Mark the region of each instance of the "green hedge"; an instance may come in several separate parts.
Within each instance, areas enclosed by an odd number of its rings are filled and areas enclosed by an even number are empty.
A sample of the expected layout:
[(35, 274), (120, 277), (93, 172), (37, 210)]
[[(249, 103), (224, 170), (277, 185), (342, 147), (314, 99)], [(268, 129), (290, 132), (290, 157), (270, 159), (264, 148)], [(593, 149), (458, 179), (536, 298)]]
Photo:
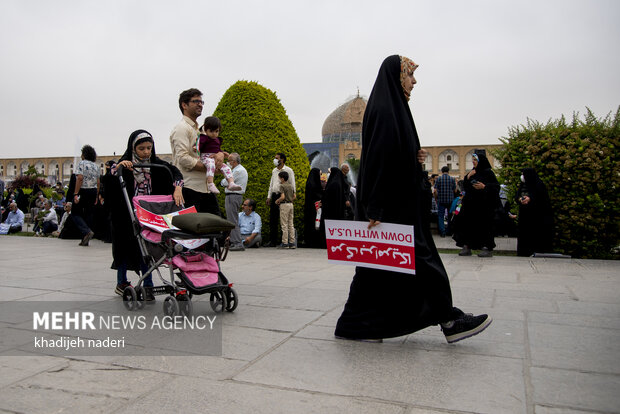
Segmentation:
[(620, 173), (618, 151), (620, 140), (620, 106), (613, 117), (611, 113), (599, 120), (589, 109), (581, 121), (576, 113), (569, 124), (564, 117), (544, 123), (528, 120), (527, 125), (509, 128), (509, 136), (501, 139), (505, 146), (495, 154), (502, 163), (500, 177), (508, 185), (510, 200), (514, 195), (520, 181), (521, 168), (534, 167), (549, 191), (554, 214), (555, 224), (555, 251), (581, 258), (617, 258), (617, 248), (620, 243), (620, 207), (619, 203)]
[[(303, 205), (305, 197), (305, 186), (310, 169), (307, 157), (294, 128), (276, 94), (272, 91), (255, 82), (245, 81), (238, 81), (227, 90), (221, 99), (214, 113), (222, 122), (223, 149), (228, 152), (238, 152), (241, 157), (242, 165), (247, 169), (249, 178), (245, 197), (257, 200), (257, 213), (261, 216), (263, 225), (262, 230), (263, 240), (270, 240), (269, 223), (269, 212), (266, 201), (272, 171), (274, 167), (272, 161), (278, 151), (284, 153), (287, 158), (286, 165), (293, 169), (295, 176), (297, 198), (294, 206), (295, 224), (299, 240), (303, 240)], [(224, 208), (224, 197), (223, 192), (220, 196), (220, 205)]]

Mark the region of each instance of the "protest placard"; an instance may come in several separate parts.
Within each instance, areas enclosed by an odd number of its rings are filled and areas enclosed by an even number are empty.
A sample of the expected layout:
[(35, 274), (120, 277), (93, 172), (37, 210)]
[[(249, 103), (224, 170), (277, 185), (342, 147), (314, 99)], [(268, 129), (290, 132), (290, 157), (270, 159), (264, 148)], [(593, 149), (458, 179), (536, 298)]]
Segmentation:
[(329, 263), (347, 264), (411, 274), (415, 274), (414, 235), (414, 230), (413, 226), (388, 223), (382, 223), (368, 230), (368, 222), (335, 220), (325, 220), (326, 242)]

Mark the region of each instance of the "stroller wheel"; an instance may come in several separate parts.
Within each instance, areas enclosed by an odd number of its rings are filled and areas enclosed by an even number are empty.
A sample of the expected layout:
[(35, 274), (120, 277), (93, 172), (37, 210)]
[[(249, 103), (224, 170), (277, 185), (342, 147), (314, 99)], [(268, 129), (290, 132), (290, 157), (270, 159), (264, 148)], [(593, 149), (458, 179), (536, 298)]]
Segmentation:
[(228, 302), (226, 309), (228, 312), (232, 312), (237, 308), (238, 304), (238, 296), (236, 292), (232, 287), (227, 290)]
[(179, 307), (180, 313), (180, 314), (184, 316), (188, 316), (188, 317), (192, 315), (193, 307), (193, 305), (190, 296), (187, 294), (179, 294), (176, 299)]
[(228, 303), (226, 294), (222, 291), (217, 291), (210, 294), (210, 304), (212, 308), (215, 312), (223, 312), (227, 309)]
[(164, 301), (163, 307), (164, 315), (169, 316), (173, 317), (179, 314), (179, 305), (175, 297), (173, 296), (167, 296)]
[(135, 288), (136, 298), (136, 309), (139, 310), (144, 308), (146, 302), (145, 301), (145, 290), (143, 286), (139, 286)]
[(127, 286), (123, 291), (123, 296), (122, 294), (123, 302), (123, 303), (126, 309), (130, 311), (136, 310), (138, 306), (137, 301), (137, 295), (135, 289), (131, 286)]

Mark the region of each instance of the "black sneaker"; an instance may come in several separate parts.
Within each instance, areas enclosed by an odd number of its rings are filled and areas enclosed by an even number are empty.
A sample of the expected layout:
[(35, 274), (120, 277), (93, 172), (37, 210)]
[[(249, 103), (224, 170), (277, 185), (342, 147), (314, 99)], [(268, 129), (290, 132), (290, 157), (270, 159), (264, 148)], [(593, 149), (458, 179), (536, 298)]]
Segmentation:
[(289, 247), (289, 245), (284, 243), (279, 244), (281, 245), (276, 246), (277, 249), (288, 249)]
[(461, 318), (454, 320), (452, 326), (448, 328), (442, 326), (441, 328), (445, 336), (448, 343), (453, 343), (470, 337), (476, 335), (486, 329), (492, 323), (492, 318), (485, 314), (475, 316), (470, 314), (464, 314)]
[(89, 246), (89, 242), (94, 236), (94, 232), (90, 231), (88, 232), (83, 238), (81, 242), (80, 241), (79, 246)]
[(472, 250), (467, 247), (463, 247), (461, 251), (457, 254), (460, 256), (470, 256), (472, 255), (471, 251)]
[(481, 252), (478, 253), (478, 257), (493, 257), (492, 251), (485, 247), (483, 247), (481, 251)]
[(126, 287), (131, 286), (131, 283), (129, 282), (124, 282), (122, 283), (117, 285), (115, 289), (115, 293), (121, 296), (123, 295), (123, 292)]

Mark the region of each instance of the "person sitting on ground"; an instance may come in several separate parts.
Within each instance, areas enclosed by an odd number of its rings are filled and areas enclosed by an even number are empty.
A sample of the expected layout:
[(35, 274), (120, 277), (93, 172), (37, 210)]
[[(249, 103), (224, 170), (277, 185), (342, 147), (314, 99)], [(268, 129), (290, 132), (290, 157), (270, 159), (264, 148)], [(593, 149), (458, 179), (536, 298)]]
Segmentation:
[(256, 201), (252, 199), (246, 199), (241, 206), (243, 211), (239, 213), (238, 219), (242, 242), (245, 248), (255, 247), (256, 248), (260, 247), (262, 241), (261, 232), (261, 228), (262, 224), (260, 215), (255, 212), (256, 205)]
[(53, 193), (52, 198), (53, 200), (54, 198), (54, 208), (56, 212), (58, 217), (62, 217), (62, 216), (64, 212), (64, 206), (66, 202), (66, 199), (64, 194), (64, 190), (60, 189), (58, 189)]
[(43, 209), (40, 213), (40, 218), (38, 218), (37, 223), (34, 228), (35, 232), (35, 236), (45, 236), (49, 235), (58, 228), (58, 221), (56, 212), (50, 200), (46, 199), (43, 204)]
[(52, 233), (52, 236), (57, 237), (61, 239), (81, 239), (82, 237), (81, 233), (76, 224), (72, 215), (72, 202), (66, 202), (63, 208), (63, 214), (57, 230)]
[(24, 222), (24, 213), (18, 208), (16, 202), (9, 203), (9, 212), (7, 217), (3, 224), (9, 224), (8, 232), (9, 234), (14, 233), (21, 232)]
[(216, 170), (220, 171), (225, 177), (228, 182), (228, 189), (231, 191), (240, 191), (242, 188), (234, 182), (233, 174), (229, 166), (224, 163), (224, 159), (229, 157), (229, 153), (221, 151), (221, 146), (223, 139), (219, 136), (221, 129), (221, 125), (220, 120), (214, 116), (206, 117), (199, 137), (199, 141), (197, 146), (200, 153), (200, 158), (206, 169), (206, 174), (207, 186), (210, 192), (216, 194), (220, 193), (214, 183), (214, 175)]

